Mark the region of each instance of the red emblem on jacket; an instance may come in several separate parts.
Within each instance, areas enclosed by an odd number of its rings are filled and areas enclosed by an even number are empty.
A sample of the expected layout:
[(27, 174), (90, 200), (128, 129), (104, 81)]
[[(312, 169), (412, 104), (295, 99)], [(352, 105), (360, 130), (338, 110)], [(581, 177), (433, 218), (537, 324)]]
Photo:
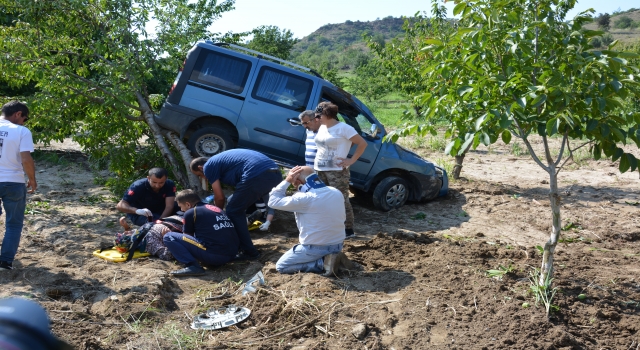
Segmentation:
[(222, 211), (219, 207), (208, 204), (205, 204), (205, 208), (206, 208), (217, 213), (221, 213)]

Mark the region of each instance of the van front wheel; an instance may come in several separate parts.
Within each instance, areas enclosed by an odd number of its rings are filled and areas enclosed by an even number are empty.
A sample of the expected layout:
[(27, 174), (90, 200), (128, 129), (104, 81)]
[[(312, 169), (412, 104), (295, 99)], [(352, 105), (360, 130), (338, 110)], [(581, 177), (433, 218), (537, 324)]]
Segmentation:
[(208, 127), (204, 127), (194, 132), (189, 138), (187, 145), (189, 149), (194, 157), (209, 157), (230, 149), (235, 148), (235, 145), (230, 135), (230, 132), (223, 128), (210, 126)]
[(372, 196), (374, 206), (379, 209), (386, 212), (400, 207), (405, 204), (409, 196), (409, 188), (406, 181), (403, 178), (395, 176), (391, 176), (382, 180), (376, 187)]

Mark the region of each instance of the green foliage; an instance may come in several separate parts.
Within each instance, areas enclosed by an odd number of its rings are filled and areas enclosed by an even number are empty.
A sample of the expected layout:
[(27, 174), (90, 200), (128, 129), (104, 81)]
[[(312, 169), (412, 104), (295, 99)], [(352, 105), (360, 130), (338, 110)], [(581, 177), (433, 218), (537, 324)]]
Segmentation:
[[(424, 51), (434, 56), (423, 65), (424, 83), (430, 87), (419, 97), (425, 107), (424, 116), (429, 118), (446, 116), (451, 122), (444, 136), (453, 138), (445, 152), (452, 155), (461, 155), (468, 147), (477, 148), (480, 144), (489, 145), (500, 139), (509, 144), (513, 134), (524, 139), (533, 133), (546, 137), (559, 134), (569, 139), (588, 140), (593, 141), (592, 151), (597, 160), (603, 154), (615, 161), (620, 160), (620, 171), (635, 170), (639, 167), (635, 155), (625, 152), (617, 145), (632, 142), (640, 146), (640, 115), (636, 112), (624, 115), (623, 100), (637, 95), (636, 68), (631, 66), (628, 60), (640, 57), (635, 54), (617, 51), (591, 51), (589, 40), (601, 32), (581, 31), (582, 25), (592, 20), (587, 13), (580, 14), (570, 22), (562, 20), (573, 2), (565, 3), (555, 0), (547, 0), (537, 3), (527, 0), (490, 2), (483, 0), (459, 2), (454, 12), (462, 18), (455, 32), (446, 31), (446, 21), (442, 17), (433, 19), (434, 38), (425, 41)], [(429, 126), (408, 125), (391, 136), (392, 140), (403, 135), (429, 131)], [(491, 8), (501, 8), (499, 12), (492, 12)]]
[[(406, 19), (403, 28), (404, 32), (402, 38), (395, 38), (386, 44), (375, 35), (365, 37), (369, 47), (377, 56), (371, 64), (375, 66), (376, 74), (372, 75), (364, 71), (356, 71), (356, 75), (363, 81), (377, 86), (380, 82), (384, 83), (382, 89), (399, 91), (407, 96), (414, 96), (426, 90), (428, 86), (421, 74), (421, 69), (425, 62), (431, 60), (431, 53), (422, 50), (425, 39), (433, 35), (433, 30), (430, 19), (417, 13), (414, 17)], [(417, 100), (411, 99), (410, 104), (418, 117), (422, 105)], [(380, 76), (385, 78), (380, 80)]]
[(548, 274), (543, 284), (539, 284), (538, 281), (540, 278), (540, 271), (534, 268), (530, 273), (530, 290), (535, 298), (535, 302), (536, 308), (540, 302), (544, 305), (546, 311), (547, 317), (549, 316), (551, 311), (555, 311), (560, 310), (558, 306), (552, 304), (553, 299), (557, 291), (557, 287), (551, 288), (553, 280)]
[(404, 19), (389, 16), (384, 19), (366, 22), (354, 21), (348, 21), (338, 24), (327, 24), (301, 40), (294, 47), (292, 54), (292, 61), (319, 71), (320, 66), (326, 65), (328, 70), (335, 69), (342, 71), (352, 70), (368, 61), (372, 56), (363, 39), (363, 34), (367, 33), (376, 37), (379, 42), (385, 42), (403, 34), (402, 27)]
[(501, 279), (506, 275), (514, 272), (515, 270), (511, 263), (506, 267), (502, 265), (499, 265), (497, 269), (495, 269), (487, 270), (487, 276), (491, 278), (496, 277), (497, 279)]
[(351, 79), (349, 79), (350, 92), (365, 99), (370, 102), (378, 100), (384, 95), (389, 93), (390, 88), (386, 75), (380, 74), (382, 69), (380, 60), (370, 60), (369, 62), (360, 65), (355, 69), (355, 73)]
[(617, 18), (614, 23), (614, 27), (620, 29), (624, 29), (633, 28), (634, 26), (634, 21), (628, 16), (624, 15)]
[(37, 215), (50, 212), (51, 206), (49, 202), (47, 201), (29, 201), (26, 205), (25, 210), (25, 214), (32, 215)]
[[(188, 50), (198, 39), (221, 39), (206, 28), (223, 13), (232, 9), (234, 1), (199, 0), (195, 1), (177, 0), (103, 1), (99, 0), (63, 1), (0, 0), (0, 7), (13, 14), (16, 20), (9, 25), (0, 25), (0, 44), (4, 55), (0, 56), (0, 80), (8, 82), (8, 89), (23, 89), (35, 83), (36, 92), (26, 98), (34, 117), (29, 122), (35, 140), (46, 144), (69, 137), (80, 144), (93, 160), (107, 167), (116, 174), (116, 178), (131, 178), (140, 168), (138, 153), (144, 139), (158, 149), (155, 166), (166, 166), (184, 179), (184, 166), (175, 160), (158, 129), (151, 129), (154, 125), (150, 94), (166, 94), (175, 75)], [(153, 35), (146, 30), (153, 22), (155, 26)], [(238, 36), (228, 35), (222, 39), (237, 40)], [(173, 159), (169, 165), (165, 159)]]
[(611, 33), (606, 33), (602, 35), (602, 43), (604, 46), (608, 46), (615, 41)]
[(251, 31), (253, 38), (245, 45), (250, 49), (274, 56), (285, 60), (289, 58), (292, 48), (298, 41), (290, 30), (286, 29), (281, 30), (276, 26), (267, 26), (263, 25)]
[(511, 143), (510, 152), (512, 154), (517, 157), (523, 156), (524, 155), (528, 155), (528, 150), (524, 149), (521, 143), (516, 141)]
[(410, 217), (413, 220), (422, 220), (426, 219), (427, 216), (426, 215), (424, 212), (419, 212), (414, 215)]
[[(445, 17), (445, 10), (433, 0), (435, 17), (430, 20), (432, 35), (424, 40), (422, 51), (427, 57), (421, 67), (425, 89), (418, 97), (424, 119), (424, 124), (409, 123), (387, 136), (394, 142), (401, 136), (435, 134), (433, 119), (444, 118), (448, 121), (444, 137), (451, 140), (444, 151), (451, 156), (462, 155), (470, 148), (475, 149), (481, 144), (488, 146), (500, 139), (508, 145), (514, 136), (523, 141), (533, 160), (549, 174), (550, 196), (553, 228), (549, 242), (543, 248), (543, 266), (537, 285), (549, 291), (544, 283), (551, 283), (553, 247), (557, 244), (561, 220), (557, 186), (558, 174), (576, 150), (588, 145), (595, 160), (606, 158), (618, 163), (620, 172), (640, 170), (636, 156), (628, 151), (630, 146), (640, 147), (640, 113), (636, 107), (640, 89), (637, 62), (640, 58), (637, 52), (615, 51), (615, 41), (605, 51), (593, 50), (591, 39), (604, 33), (583, 29), (583, 25), (592, 22), (591, 10), (580, 13), (569, 22), (565, 18), (567, 13), (575, 4), (575, 0), (455, 0), (454, 15), (461, 18), (453, 30)], [(562, 149), (557, 157), (550, 156), (549, 137), (562, 137)], [(543, 150), (540, 158), (531, 146), (530, 135), (538, 135), (542, 140)], [(547, 312), (553, 295), (545, 294), (548, 298)], [(566, 148), (570, 156), (563, 156)]]
[(607, 13), (604, 14), (600, 14), (596, 19), (596, 23), (597, 22), (599, 28), (607, 32), (610, 28), (610, 15)]

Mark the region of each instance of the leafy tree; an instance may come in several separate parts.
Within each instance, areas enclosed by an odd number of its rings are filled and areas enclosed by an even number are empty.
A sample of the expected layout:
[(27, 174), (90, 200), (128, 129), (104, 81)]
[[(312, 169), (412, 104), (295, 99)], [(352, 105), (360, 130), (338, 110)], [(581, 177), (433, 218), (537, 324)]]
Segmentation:
[[(441, 84), (441, 76), (437, 74), (427, 75), (428, 79), (424, 76), (425, 67), (429, 67), (436, 58), (432, 52), (423, 50), (425, 42), (438, 38), (444, 41), (453, 33), (456, 23), (446, 19), (447, 8), (434, 2), (432, 12), (435, 16), (436, 21), (417, 14), (412, 18), (405, 20), (405, 36), (400, 39), (395, 39), (384, 47), (380, 47), (371, 42), (369, 44), (384, 63), (384, 68), (392, 89), (399, 90), (412, 97), (421, 94), (426, 90), (433, 90), (434, 83), (431, 79), (437, 80), (435, 84)], [(469, 119), (477, 113), (467, 108), (459, 108), (446, 111), (440, 109), (428, 114), (422, 113), (425, 102), (424, 98), (415, 97), (411, 101), (415, 114), (405, 113), (403, 118), (409, 121), (406, 128), (396, 131), (401, 134), (410, 131), (424, 137), (427, 133), (436, 134), (435, 124), (444, 121), (450, 123), (449, 129), (458, 131), (461, 135), (465, 135), (467, 126), (464, 117), (452, 118), (450, 113), (461, 115), (470, 114)], [(449, 144), (459, 146), (464, 143), (465, 148), (461, 150), (457, 149), (452, 154), (455, 158), (455, 163), (451, 176), (456, 179), (460, 177), (462, 166), (466, 153), (472, 144), (463, 142)], [(444, 49), (456, 53), (459, 49), (452, 44)], [(427, 123), (419, 127), (414, 123), (423, 121)], [(448, 132), (446, 137), (450, 138), (455, 135)], [(452, 150), (449, 146), (447, 154)]]
[[(40, 1), (24, 0), (0, 0), (0, 7), (16, 17), (11, 25), (0, 25), (0, 44), (4, 54), (0, 56), (0, 72), (2, 80), (9, 81), (12, 88), (19, 88), (34, 82), (38, 90), (28, 101), (35, 117), (29, 124), (44, 131), (34, 135), (37, 140), (45, 143), (71, 136), (96, 160), (108, 159), (110, 168), (118, 178), (129, 178), (140, 172), (142, 155), (141, 146), (156, 146), (145, 148), (153, 154), (149, 159), (161, 162), (166, 161), (174, 176), (184, 187), (199, 188), (198, 180), (185, 168), (191, 158), (186, 147), (176, 135), (161, 130), (154, 120), (154, 111), (151, 106), (153, 93), (166, 93), (169, 87), (165, 85), (169, 75), (175, 75), (188, 49), (199, 39), (220, 39), (219, 34), (209, 32), (208, 27), (223, 13), (233, 9), (234, 0), (219, 1), (213, 0), (123, 0), (104, 1), (98, 0)], [(232, 41), (240, 38), (229, 33), (221, 39)], [(152, 35), (146, 30), (152, 23), (155, 27)], [(162, 97), (156, 95), (155, 106)]]
[[(385, 44), (384, 40), (380, 41), (380, 37), (365, 36), (368, 45), (380, 60), (382, 71), (378, 74), (384, 74), (388, 80), (389, 88), (392, 90), (400, 91), (408, 96), (414, 96), (422, 92), (428, 87), (425, 83), (421, 73), (424, 63), (430, 59), (431, 53), (421, 50), (424, 45), (423, 41), (428, 38), (433, 34), (429, 19), (417, 13), (414, 17), (406, 19), (403, 26), (404, 36), (400, 39), (394, 39)], [(416, 100), (412, 100), (412, 106), (417, 116), (420, 116), (421, 104)]]
[(383, 71), (382, 62), (378, 59), (371, 59), (366, 64), (362, 64), (356, 67), (353, 77), (349, 79), (349, 91), (355, 95), (362, 96), (370, 102), (375, 101), (379, 99), (386, 94), (390, 92), (389, 85), (387, 77), (379, 72)]
[(276, 26), (261, 26), (252, 30), (253, 38), (246, 45), (248, 48), (283, 59), (288, 59), (293, 47), (298, 41), (290, 30), (286, 29), (281, 30)]
[[(582, 26), (591, 21), (590, 11), (582, 12), (571, 21), (565, 21), (566, 12), (575, 5), (575, 0), (458, 0), (453, 15), (460, 15), (460, 25), (452, 35), (427, 40), (425, 50), (434, 56), (422, 69), (429, 85), (421, 97), (425, 107), (424, 116), (429, 117), (448, 115), (452, 120), (446, 134), (456, 138), (446, 149), (451, 154), (459, 154), (469, 147), (492, 144), (500, 138), (508, 144), (514, 136), (520, 138), (537, 164), (548, 173), (552, 219), (550, 238), (544, 246), (539, 285), (548, 285), (553, 273), (553, 257), (561, 230), (560, 195), (557, 176), (578, 148), (588, 147), (596, 160), (604, 157), (619, 162), (620, 172), (638, 169), (638, 159), (621, 146), (640, 145), (640, 112), (625, 112), (623, 101), (639, 96), (638, 71), (628, 60), (640, 57), (636, 54), (611, 50), (594, 51), (588, 41), (603, 32), (583, 30)], [(418, 132), (432, 131), (430, 125), (422, 127), (412, 126), (400, 130), (393, 138)], [(549, 142), (551, 137), (562, 141), (558, 156), (552, 156)], [(542, 140), (542, 151), (533, 149), (530, 139), (537, 134)]]
[(596, 18), (596, 22), (597, 22), (599, 28), (605, 31), (608, 31), (610, 28), (610, 15), (607, 13), (603, 14), (601, 14)]

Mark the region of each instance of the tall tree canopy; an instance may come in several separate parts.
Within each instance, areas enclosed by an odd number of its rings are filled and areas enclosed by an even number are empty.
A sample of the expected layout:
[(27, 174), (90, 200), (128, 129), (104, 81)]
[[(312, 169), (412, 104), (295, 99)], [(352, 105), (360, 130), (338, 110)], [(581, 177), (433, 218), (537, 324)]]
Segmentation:
[[(84, 0), (44, 1), (22, 0), (0, 0), (0, 13), (11, 13), (11, 22), (0, 25), (0, 80), (8, 82), (10, 87), (16, 89), (35, 82), (36, 94), (26, 97), (34, 117), (29, 122), (37, 131), (35, 137), (37, 141), (48, 142), (72, 136), (94, 159), (108, 159), (110, 167), (118, 177), (129, 177), (140, 170), (143, 154), (139, 153), (142, 139), (156, 146), (147, 148), (156, 161), (160, 155), (166, 159), (178, 181), (184, 186), (197, 187), (197, 180), (184, 168), (190, 157), (181, 141), (174, 137), (167, 137), (154, 121), (152, 104), (158, 105), (162, 98), (151, 94), (169, 88), (166, 80), (174, 77), (189, 48), (199, 39), (221, 40), (221, 35), (208, 30), (212, 22), (225, 12), (233, 9), (234, 0)], [(222, 39), (229, 41), (238, 40), (239, 36), (228, 33)], [(180, 151), (183, 159), (179, 160), (171, 149)]]
[(251, 49), (257, 51), (283, 59), (289, 59), (293, 47), (298, 41), (298, 39), (294, 38), (292, 32), (287, 29), (280, 30), (278, 26), (261, 26), (252, 30), (253, 38), (248, 42), (246, 46)]

